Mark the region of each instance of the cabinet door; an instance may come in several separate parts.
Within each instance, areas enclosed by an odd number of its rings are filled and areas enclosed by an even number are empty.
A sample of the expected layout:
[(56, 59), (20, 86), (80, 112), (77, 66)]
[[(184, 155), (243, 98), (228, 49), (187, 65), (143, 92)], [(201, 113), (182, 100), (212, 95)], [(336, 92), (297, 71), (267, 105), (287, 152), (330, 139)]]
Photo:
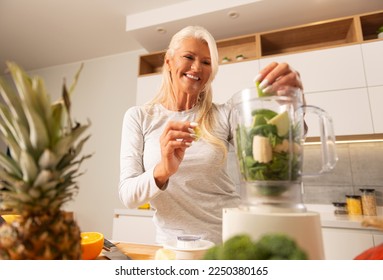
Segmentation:
[(305, 93), (329, 91), (362, 87), (366, 86), (361, 47), (360, 45), (351, 45), (353, 46), (340, 47), (294, 54), (289, 55), (275, 56), (261, 59), (260, 64), (261, 68), (273, 61), (282, 62), (286, 62), (300, 73), (304, 87)]
[(369, 231), (356, 230), (333, 228), (322, 228), (323, 239), (325, 255), (325, 258), (329, 260), (351, 260), (364, 251), (369, 248), (374, 247), (372, 235)]
[(364, 62), (365, 66), (366, 77), (368, 86), (374, 86), (383, 85), (383, 41), (377, 41), (379, 42), (366, 43), (362, 45), (363, 57)]
[[(374, 127), (374, 132), (377, 133), (383, 133), (383, 112), (382, 108), (383, 100), (383, 86), (378, 86), (376, 87), (370, 87), (368, 88), (370, 100), (371, 111)], [(383, 72), (379, 73), (382, 77), (383, 80)]]
[(224, 103), (232, 97), (236, 93), (242, 89), (255, 86), (253, 81), (254, 77), (258, 74), (259, 70), (259, 64), (258, 60), (254, 60), (250, 61), (246, 61), (237, 63), (233, 63), (225, 65), (220, 65), (218, 72), (212, 85), (213, 89), (213, 101), (216, 103)]
[[(316, 93), (306, 94), (306, 101), (308, 105), (314, 105), (323, 109), (332, 117), (335, 135), (344, 135), (367, 134), (373, 133), (373, 128), (367, 90), (366, 88), (361, 88), (357, 89), (353, 89)], [(314, 115), (308, 114), (304, 117), (309, 127), (308, 136), (320, 136), (318, 118)]]
[(374, 246), (377, 246), (383, 244), (383, 233), (375, 233), (373, 234)]
[(159, 74), (155, 74), (153, 75), (138, 77), (137, 82), (137, 84), (136, 105), (142, 105), (147, 102), (151, 100), (157, 93), (160, 87), (162, 75)]
[(129, 242), (136, 243), (155, 244), (155, 234), (156, 230), (151, 216), (125, 215), (119, 215), (113, 218), (113, 226), (112, 239), (116, 241)]

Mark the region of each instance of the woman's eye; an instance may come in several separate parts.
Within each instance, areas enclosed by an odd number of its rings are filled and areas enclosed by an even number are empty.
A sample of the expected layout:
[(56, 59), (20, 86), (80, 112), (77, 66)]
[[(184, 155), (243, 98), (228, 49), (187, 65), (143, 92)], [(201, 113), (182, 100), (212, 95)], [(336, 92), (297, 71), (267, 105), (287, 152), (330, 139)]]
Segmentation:
[(193, 60), (193, 56), (189, 55), (185, 55), (184, 58), (191, 60)]
[(211, 65), (211, 62), (209, 61), (203, 61), (202, 63), (206, 65)]

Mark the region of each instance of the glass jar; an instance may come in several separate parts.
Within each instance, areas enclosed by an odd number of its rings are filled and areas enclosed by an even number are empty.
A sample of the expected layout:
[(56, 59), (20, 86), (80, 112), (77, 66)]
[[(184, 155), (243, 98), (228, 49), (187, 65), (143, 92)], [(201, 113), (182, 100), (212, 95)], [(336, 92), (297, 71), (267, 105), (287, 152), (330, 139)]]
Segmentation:
[(334, 212), (335, 215), (347, 215), (348, 213), (347, 207), (347, 203), (345, 202), (333, 202), (333, 205), (335, 209)]
[(363, 214), (362, 209), (361, 196), (359, 195), (346, 195), (346, 199), (348, 214), (351, 215), (361, 215)]
[(362, 205), (363, 215), (370, 216), (376, 216), (377, 214), (376, 199), (375, 190), (373, 189), (360, 189), (361, 193), (362, 193), (361, 197), (361, 201)]

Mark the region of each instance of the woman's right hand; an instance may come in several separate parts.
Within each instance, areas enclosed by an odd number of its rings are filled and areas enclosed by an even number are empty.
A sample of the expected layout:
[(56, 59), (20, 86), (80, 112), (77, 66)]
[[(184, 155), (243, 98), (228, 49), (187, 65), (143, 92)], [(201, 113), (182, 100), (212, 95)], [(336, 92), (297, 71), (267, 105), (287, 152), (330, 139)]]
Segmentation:
[(163, 187), (171, 176), (176, 173), (184, 157), (186, 149), (191, 146), (196, 136), (193, 134), (193, 130), (198, 124), (192, 122), (170, 121), (166, 126), (160, 138), (161, 157), (161, 161), (157, 164), (154, 170), (154, 178), (158, 187), (161, 188)]

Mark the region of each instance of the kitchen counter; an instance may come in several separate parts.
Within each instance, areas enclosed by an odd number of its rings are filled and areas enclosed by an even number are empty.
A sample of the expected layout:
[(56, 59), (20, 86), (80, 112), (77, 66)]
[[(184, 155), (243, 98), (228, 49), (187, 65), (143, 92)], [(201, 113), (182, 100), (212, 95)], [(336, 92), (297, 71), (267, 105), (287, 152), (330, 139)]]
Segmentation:
[(362, 225), (362, 221), (369, 219), (383, 219), (382, 212), (382, 207), (378, 207), (378, 216), (374, 217), (368, 217), (360, 215), (356, 216), (344, 215), (334, 215), (334, 209), (333, 205), (327, 205), (317, 204), (319, 205), (311, 204), (306, 205), (308, 211), (317, 212), (320, 214), (321, 223), (322, 227), (331, 228), (355, 229), (362, 230), (377, 230), (370, 227), (366, 227)]
[[(382, 207), (378, 207), (378, 216), (370, 218), (362, 216), (334, 215), (334, 206), (331, 204), (306, 204), (307, 210), (311, 212), (316, 212), (320, 214), (325, 254), (326, 259), (352, 259), (361, 252), (369, 248), (377, 245), (383, 243), (383, 231), (376, 228), (363, 226), (362, 222), (367, 219), (383, 220), (383, 211)], [(155, 230), (149, 227), (145, 230), (144, 223), (152, 224), (151, 220), (154, 210), (115, 209), (115, 231), (125, 238), (128, 234), (132, 234), (132, 228), (137, 229), (137, 234), (141, 236), (148, 231), (153, 231), (153, 235)], [(134, 260), (150, 260), (154, 259), (156, 251), (162, 247), (154, 245), (155, 241), (137, 241), (132, 238), (128, 239), (122, 239), (116, 235), (112, 240), (129, 240), (128, 243), (121, 242), (117, 244), (120, 249)], [(123, 226), (117, 226), (119, 222), (122, 223), (121, 219), (125, 219), (125, 222), (132, 221), (137, 225), (126, 224), (125, 231)]]
[[(133, 243), (115, 242), (116, 246), (126, 255), (130, 257), (133, 260), (154, 260), (155, 258), (156, 251), (163, 247), (158, 245), (146, 244)], [(99, 260), (103, 260), (107, 259), (103, 256), (102, 252), (101, 254), (98, 258)]]
[[(307, 209), (308, 211), (317, 212), (320, 214), (321, 222), (322, 227), (335, 228), (355, 229), (366, 230), (372, 230), (372, 228), (362, 226), (362, 221), (367, 217), (361, 216), (337, 215), (334, 214), (334, 206), (330, 204), (306, 204)], [(153, 210), (127, 209), (115, 209), (114, 213), (116, 217), (120, 215), (139, 216), (149, 217), (153, 216), (154, 212)], [(378, 217), (383, 218), (383, 207), (378, 207)]]

